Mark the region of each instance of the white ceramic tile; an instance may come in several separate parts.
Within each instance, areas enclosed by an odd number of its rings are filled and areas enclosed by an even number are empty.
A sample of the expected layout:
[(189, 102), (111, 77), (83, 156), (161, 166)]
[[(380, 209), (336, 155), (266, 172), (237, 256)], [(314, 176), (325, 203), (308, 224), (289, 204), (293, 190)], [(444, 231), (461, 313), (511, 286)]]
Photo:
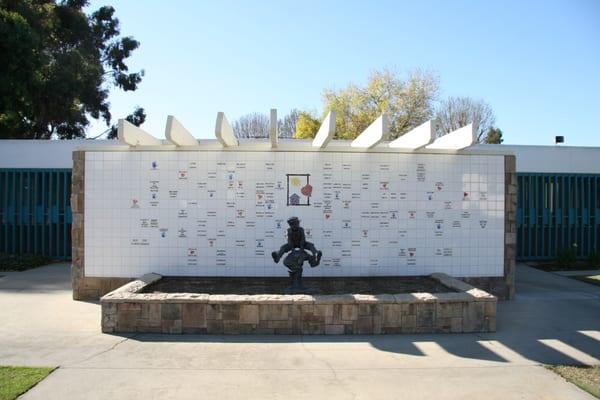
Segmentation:
[[(285, 268), (272, 262), (270, 252), (279, 248), (285, 239), (287, 217), (299, 216), (311, 242), (324, 252), (322, 265), (314, 269), (306, 267), (307, 276), (415, 275), (441, 271), (452, 275), (500, 276), (503, 270), (504, 184), (503, 158), (496, 156), (476, 156), (358, 153), (208, 152), (95, 152), (86, 157), (86, 211), (85, 218), (86, 274), (90, 276), (113, 276), (134, 277), (149, 272), (171, 275), (264, 276), (286, 276)], [(312, 196), (306, 197), (307, 181), (312, 187)]]

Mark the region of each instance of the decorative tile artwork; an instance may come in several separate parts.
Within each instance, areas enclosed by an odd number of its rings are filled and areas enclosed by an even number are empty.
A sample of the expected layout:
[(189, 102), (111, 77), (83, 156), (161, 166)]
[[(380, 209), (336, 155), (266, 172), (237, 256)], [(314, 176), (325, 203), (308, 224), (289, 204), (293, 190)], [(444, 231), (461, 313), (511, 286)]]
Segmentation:
[(127, 151), (97, 152), (87, 151), (85, 172), (85, 276), (112, 277), (137, 277), (149, 272), (167, 275), (224, 276), (286, 276), (286, 268), (272, 261), (270, 253), (285, 242), (288, 217), (299, 216), (308, 239), (324, 252), (321, 265), (313, 269), (306, 265), (305, 276), (425, 275), (434, 272), (444, 272), (454, 276), (502, 276), (504, 247), (504, 156), (378, 153), (201, 151)]

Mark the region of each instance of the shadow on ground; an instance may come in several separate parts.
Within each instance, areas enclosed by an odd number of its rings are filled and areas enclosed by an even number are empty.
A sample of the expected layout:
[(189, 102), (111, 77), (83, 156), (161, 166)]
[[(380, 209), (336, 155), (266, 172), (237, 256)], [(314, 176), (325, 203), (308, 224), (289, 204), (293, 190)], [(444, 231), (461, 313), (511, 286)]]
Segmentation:
[(522, 265), (518, 268), (517, 300), (500, 302), (498, 306), (498, 331), (494, 333), (470, 334), (441, 334), (349, 336), (231, 336), (136, 334), (130, 339), (141, 342), (154, 342), (235, 343), (366, 343), (381, 351), (414, 356), (426, 356), (443, 351), (460, 358), (490, 361), (503, 363), (514, 362), (527, 362), (576, 365), (587, 364), (598, 364), (600, 357), (600, 288), (573, 280), (533, 269)]
[[(202, 344), (236, 343), (241, 344), (334, 344), (337, 349), (352, 351), (363, 344), (387, 353), (425, 358), (435, 356), (446, 360), (446, 366), (459, 362), (455, 357), (460, 359), (504, 364), (508, 363), (581, 364), (598, 364), (600, 357), (600, 287), (519, 265), (517, 272), (517, 300), (500, 302), (498, 308), (498, 332), (481, 334), (447, 334), (344, 336), (261, 336), (161, 335), (156, 334), (114, 335), (120, 344), (123, 340), (138, 344), (151, 343), (197, 343), (202, 350)], [(37, 295), (47, 293), (60, 294), (60, 298), (70, 295), (69, 264), (54, 264), (47, 267), (19, 273), (7, 273), (5, 278), (0, 278), (0, 295)], [(98, 314), (86, 329), (94, 331), (97, 322), (98, 335), (110, 340), (110, 336), (100, 334), (100, 309), (90, 304)]]

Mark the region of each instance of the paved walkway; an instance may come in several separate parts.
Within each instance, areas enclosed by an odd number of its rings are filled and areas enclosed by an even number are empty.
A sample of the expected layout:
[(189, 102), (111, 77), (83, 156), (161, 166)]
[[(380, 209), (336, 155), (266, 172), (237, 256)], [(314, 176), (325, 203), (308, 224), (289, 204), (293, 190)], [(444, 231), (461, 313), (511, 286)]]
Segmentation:
[(101, 334), (99, 326), (100, 311), (97, 303), (71, 301), (68, 264), (55, 264), (31, 271), (5, 274), (0, 280), (0, 364), (39, 365), (61, 366), (53, 374), (25, 395), (24, 399), (262, 399), (473, 399), (592, 399), (592, 397), (540, 366), (541, 363), (600, 364), (600, 288), (560, 276), (518, 265), (517, 301), (499, 303), (497, 334), (355, 336), (345, 337), (317, 336), (183, 336), (139, 335), (121, 336)]

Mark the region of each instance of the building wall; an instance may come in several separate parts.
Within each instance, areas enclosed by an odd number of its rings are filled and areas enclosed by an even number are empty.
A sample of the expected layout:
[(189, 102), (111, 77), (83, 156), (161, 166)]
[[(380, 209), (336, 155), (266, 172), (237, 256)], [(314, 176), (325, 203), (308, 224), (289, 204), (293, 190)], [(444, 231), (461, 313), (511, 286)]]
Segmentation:
[[(517, 173), (551, 173), (574, 174), (600, 174), (600, 147), (541, 146), (517, 145), (495, 145), (481, 144), (473, 146), (464, 152), (496, 151), (513, 153), (516, 157), (516, 167)], [(0, 140), (0, 168), (10, 169), (25, 168), (72, 168), (72, 152), (83, 146), (87, 148), (94, 147), (102, 148), (111, 147), (123, 149), (127, 147), (121, 145), (115, 140), (82, 140)]]

